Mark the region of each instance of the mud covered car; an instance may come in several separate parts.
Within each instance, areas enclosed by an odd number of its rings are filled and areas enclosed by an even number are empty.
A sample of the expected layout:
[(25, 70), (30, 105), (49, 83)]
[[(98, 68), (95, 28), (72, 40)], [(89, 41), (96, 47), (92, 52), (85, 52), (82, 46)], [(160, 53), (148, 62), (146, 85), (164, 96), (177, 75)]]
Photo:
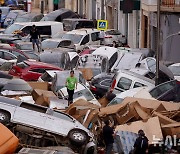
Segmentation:
[(40, 146), (58, 145), (65, 144), (72, 147), (76, 149), (82, 150), (86, 148), (86, 145), (93, 145), (89, 148), (92, 149), (92, 146), (96, 146), (93, 143), (94, 138), (93, 134), (80, 123), (69, 115), (49, 108), (37, 105), (23, 102), (17, 100), (4, 97), (0, 97), (0, 122), (6, 125), (13, 126), (14, 133), (24, 144), (36, 146), (42, 147)]

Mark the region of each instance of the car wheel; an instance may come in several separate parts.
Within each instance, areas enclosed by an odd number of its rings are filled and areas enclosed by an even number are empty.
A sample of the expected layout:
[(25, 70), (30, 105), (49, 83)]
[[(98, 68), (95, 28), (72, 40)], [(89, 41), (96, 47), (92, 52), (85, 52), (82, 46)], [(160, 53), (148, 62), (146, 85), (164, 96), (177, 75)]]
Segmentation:
[(5, 125), (9, 123), (10, 121), (10, 117), (8, 113), (4, 111), (0, 111), (0, 123), (1, 123)]
[(72, 145), (77, 145), (81, 146), (82, 145), (86, 142), (88, 137), (87, 136), (85, 132), (81, 130), (73, 130), (71, 131), (70, 131), (69, 135), (69, 139)]

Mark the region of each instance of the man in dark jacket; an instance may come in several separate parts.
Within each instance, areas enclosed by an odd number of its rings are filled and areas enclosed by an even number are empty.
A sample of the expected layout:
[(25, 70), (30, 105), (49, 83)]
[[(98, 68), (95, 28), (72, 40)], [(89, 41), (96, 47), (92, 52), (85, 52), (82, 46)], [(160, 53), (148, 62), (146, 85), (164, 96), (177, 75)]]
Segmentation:
[(148, 139), (145, 135), (145, 134), (143, 130), (139, 130), (138, 133), (139, 136), (136, 140), (134, 146), (134, 154), (146, 154), (146, 153), (148, 149)]
[(109, 120), (105, 121), (105, 126), (103, 128), (103, 136), (106, 147), (106, 151), (105, 154), (111, 154), (113, 150), (114, 137), (112, 136), (114, 136), (114, 132), (113, 127), (112, 129), (109, 125)]
[(37, 45), (38, 51), (39, 53), (40, 51), (39, 43), (40, 35), (35, 25), (33, 25), (31, 31), (30, 30), (31, 39), (33, 47), (33, 50), (35, 50), (35, 43)]

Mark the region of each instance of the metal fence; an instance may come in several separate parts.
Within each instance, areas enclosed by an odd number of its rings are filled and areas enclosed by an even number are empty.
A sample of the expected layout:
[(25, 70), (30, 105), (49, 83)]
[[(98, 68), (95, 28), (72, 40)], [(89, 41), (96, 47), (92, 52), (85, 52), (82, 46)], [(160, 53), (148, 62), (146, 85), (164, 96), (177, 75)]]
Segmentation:
[(180, 0), (161, 0), (161, 4), (162, 6), (171, 7), (180, 7)]

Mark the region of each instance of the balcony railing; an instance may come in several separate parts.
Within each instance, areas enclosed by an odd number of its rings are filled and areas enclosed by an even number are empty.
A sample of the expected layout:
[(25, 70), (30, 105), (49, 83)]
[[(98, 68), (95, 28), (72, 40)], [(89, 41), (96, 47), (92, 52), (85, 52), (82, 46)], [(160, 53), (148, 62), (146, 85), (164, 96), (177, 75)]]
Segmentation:
[(180, 0), (161, 0), (161, 6), (168, 7), (180, 7)]

